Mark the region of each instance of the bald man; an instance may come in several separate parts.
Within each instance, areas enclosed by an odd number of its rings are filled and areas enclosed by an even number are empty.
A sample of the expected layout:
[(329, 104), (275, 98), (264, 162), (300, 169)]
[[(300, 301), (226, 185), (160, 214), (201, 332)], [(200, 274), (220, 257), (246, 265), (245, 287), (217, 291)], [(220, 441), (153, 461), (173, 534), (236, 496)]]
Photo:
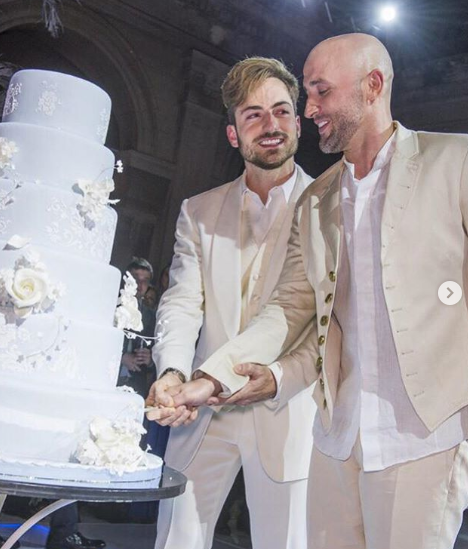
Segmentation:
[[(298, 335), (315, 311), (318, 324), (318, 340), (307, 342), (278, 363), (283, 376), (275, 400), (279, 409), (301, 387), (318, 378), (313, 395), (319, 407), (314, 426), (314, 445), (309, 482), (309, 549), (450, 549), (454, 544), (468, 500), (468, 311), (466, 298), (448, 306), (438, 299), (438, 289), (446, 280), (455, 282), (467, 292), (468, 136), (410, 131), (392, 119), (390, 107), (393, 71), (389, 53), (376, 38), (361, 34), (338, 36), (323, 42), (311, 51), (304, 68), (304, 86), (307, 94), (306, 115), (318, 125), (321, 149), (327, 153), (344, 152), (343, 158), (320, 177), (300, 198), (283, 272), (270, 302), (244, 332), (219, 349), (199, 369), (222, 383), (231, 403), (248, 403), (266, 397), (271, 389), (271, 371), (258, 364), (270, 364)], [(196, 400), (196, 380), (184, 388), (185, 394), (174, 395), (175, 404)], [(212, 395), (208, 402), (223, 400)]]

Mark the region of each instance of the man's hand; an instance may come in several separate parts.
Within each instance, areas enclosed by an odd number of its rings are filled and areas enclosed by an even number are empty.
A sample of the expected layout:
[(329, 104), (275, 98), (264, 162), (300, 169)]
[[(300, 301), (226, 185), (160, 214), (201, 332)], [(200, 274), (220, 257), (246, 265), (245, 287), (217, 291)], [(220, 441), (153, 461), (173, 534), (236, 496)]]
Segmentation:
[(174, 407), (174, 402), (172, 396), (168, 393), (169, 388), (177, 387), (183, 384), (183, 383), (179, 376), (173, 372), (169, 372), (164, 375), (153, 383), (150, 389), (146, 400), (147, 406), (151, 406)]
[(225, 404), (232, 405), (246, 405), (272, 398), (276, 395), (277, 389), (275, 377), (269, 368), (262, 365), (251, 363), (235, 365), (234, 370), (237, 374), (247, 376), (250, 378), (248, 383), (240, 390), (227, 399), (212, 397), (207, 401), (207, 405), (221, 405)]
[(131, 372), (137, 372), (141, 371), (141, 369), (139, 365), (138, 366), (137, 356), (133, 353), (124, 353), (121, 360), (122, 364)]
[(133, 352), (136, 357), (136, 362), (139, 366), (143, 366), (147, 367), (151, 365), (152, 360), (151, 351), (149, 348), (140, 348), (142, 349), (137, 349)]
[(154, 409), (147, 413), (147, 418), (152, 421), (155, 421), (162, 426), (166, 426), (177, 427), (181, 425), (187, 425), (194, 421), (198, 415), (198, 410), (189, 409), (185, 406), (180, 406), (176, 407), (172, 396), (172, 392), (177, 393), (180, 386), (184, 385), (178, 375), (173, 373), (167, 373), (154, 383), (151, 387), (145, 405), (154, 407)]
[(217, 395), (218, 393), (222, 391), (222, 386), (217, 380), (205, 374), (203, 376), (195, 380), (190, 381), (182, 385), (172, 389), (170, 391), (175, 406), (185, 405), (191, 407), (204, 405), (210, 397)]

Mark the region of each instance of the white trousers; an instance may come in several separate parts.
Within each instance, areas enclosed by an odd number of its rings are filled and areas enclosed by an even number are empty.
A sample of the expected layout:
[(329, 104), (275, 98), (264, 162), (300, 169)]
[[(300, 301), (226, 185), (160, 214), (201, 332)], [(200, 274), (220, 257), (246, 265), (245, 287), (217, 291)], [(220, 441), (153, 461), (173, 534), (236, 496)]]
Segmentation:
[(214, 414), (200, 447), (192, 462), (183, 472), (189, 478), (185, 493), (173, 499), (160, 501), (157, 538), (154, 549), (208, 549), (212, 547), (214, 529), (221, 510), (237, 474), (242, 466), (245, 482), (247, 503), (250, 515), (252, 544), (254, 549), (307, 549), (306, 538), (307, 527), (306, 520), (307, 480), (288, 482), (275, 482), (264, 472), (257, 449), (253, 410), (248, 407)]
[(313, 490), (309, 495), (308, 507), (309, 523), (309, 549), (452, 549), (463, 520), (463, 510), (468, 506), (468, 443), (464, 442), (453, 449), (410, 462), (399, 464), (378, 472), (362, 472), (362, 452), (358, 441), (349, 460), (341, 461), (326, 456), (314, 448), (312, 456), (310, 480)]

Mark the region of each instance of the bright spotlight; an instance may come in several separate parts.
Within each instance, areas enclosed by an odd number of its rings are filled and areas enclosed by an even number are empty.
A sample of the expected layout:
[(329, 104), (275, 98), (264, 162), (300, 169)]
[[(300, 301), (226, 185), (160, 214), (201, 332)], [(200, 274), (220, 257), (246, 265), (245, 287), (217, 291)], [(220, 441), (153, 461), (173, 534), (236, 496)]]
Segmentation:
[(381, 8), (380, 13), (380, 19), (384, 22), (388, 23), (393, 21), (395, 20), (397, 15), (397, 11), (395, 7), (391, 5), (386, 5)]

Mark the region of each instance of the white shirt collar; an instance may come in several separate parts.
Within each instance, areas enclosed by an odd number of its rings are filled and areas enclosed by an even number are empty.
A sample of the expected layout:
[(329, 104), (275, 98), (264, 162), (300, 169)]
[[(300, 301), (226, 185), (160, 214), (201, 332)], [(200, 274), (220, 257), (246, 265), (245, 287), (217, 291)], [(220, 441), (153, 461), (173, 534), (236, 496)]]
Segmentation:
[[(296, 165), (294, 165), (294, 170), (290, 178), (282, 184), (274, 187), (270, 189), (267, 202), (264, 207), (267, 207), (271, 199), (271, 192), (277, 192), (276, 189), (280, 189), (283, 191), (286, 203), (288, 203), (295, 185), (296, 180), (298, 171)], [(247, 193), (258, 196), (255, 192), (251, 191), (247, 186), (245, 180), (245, 172), (241, 181), (242, 192), (244, 196)]]

